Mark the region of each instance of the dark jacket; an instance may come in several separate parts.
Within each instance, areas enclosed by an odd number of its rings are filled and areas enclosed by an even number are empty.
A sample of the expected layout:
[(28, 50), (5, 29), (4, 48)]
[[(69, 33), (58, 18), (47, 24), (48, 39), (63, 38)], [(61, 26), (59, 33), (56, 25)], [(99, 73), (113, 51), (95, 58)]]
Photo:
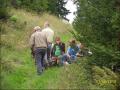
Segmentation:
[(62, 43), (58, 44), (54, 44), (53, 48), (52, 49), (51, 55), (54, 56), (55, 56), (56, 46), (58, 46), (59, 47), (61, 51), (61, 56), (64, 52), (65, 54), (65, 43), (60, 42)]

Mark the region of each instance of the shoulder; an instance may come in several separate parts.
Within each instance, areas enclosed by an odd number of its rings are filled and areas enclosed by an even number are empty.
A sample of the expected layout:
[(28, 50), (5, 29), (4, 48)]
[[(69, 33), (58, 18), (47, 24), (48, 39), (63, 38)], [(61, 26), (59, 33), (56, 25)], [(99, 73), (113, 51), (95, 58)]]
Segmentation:
[(44, 31), (42, 32), (46, 31), (46, 28), (45, 28), (41, 30)]
[(51, 29), (53, 28), (48, 27), (47, 29), (52, 32), (54, 33), (55, 32)]
[(68, 50), (72, 49), (71, 48), (70, 45), (67, 49)]
[(45, 28), (41, 31), (44, 33), (48, 33), (49, 32), (48, 28)]
[(45, 28), (41, 31), (47, 31), (51, 28), (48, 27), (46, 28)]
[(44, 30), (44, 29), (40, 32), (44, 34), (47, 32)]
[(33, 37), (34, 37), (36, 32), (35, 32), (30, 36)]

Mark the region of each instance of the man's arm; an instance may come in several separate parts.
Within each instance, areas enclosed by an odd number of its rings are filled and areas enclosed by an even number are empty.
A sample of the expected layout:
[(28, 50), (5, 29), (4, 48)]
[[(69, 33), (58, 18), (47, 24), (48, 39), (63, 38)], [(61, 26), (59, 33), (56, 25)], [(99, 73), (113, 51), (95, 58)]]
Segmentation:
[(32, 50), (35, 44), (35, 37), (33, 33), (30, 38), (30, 43), (29, 41), (30, 47)]

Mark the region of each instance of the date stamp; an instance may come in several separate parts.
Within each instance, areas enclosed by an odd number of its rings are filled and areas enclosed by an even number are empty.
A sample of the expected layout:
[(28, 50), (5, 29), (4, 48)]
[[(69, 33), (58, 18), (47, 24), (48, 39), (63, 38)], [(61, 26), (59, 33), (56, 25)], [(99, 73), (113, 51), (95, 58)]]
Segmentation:
[(102, 86), (103, 85), (112, 84), (117, 85), (117, 81), (115, 80), (110, 80), (102, 79), (100, 80), (96, 80), (96, 84), (97, 83)]

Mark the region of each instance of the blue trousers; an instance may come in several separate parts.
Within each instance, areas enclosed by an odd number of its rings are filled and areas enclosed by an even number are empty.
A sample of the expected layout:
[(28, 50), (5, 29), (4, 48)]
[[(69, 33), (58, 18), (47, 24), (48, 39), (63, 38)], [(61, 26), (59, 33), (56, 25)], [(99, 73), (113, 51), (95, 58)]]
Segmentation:
[(46, 48), (36, 48), (35, 53), (35, 57), (37, 68), (37, 73), (40, 74), (43, 72), (44, 64), (44, 57), (46, 52)]
[(62, 63), (66, 61), (70, 63), (71, 63), (75, 61), (76, 61), (76, 56), (75, 55), (71, 55), (69, 59), (67, 55), (68, 54), (64, 54), (63, 56), (62, 54), (61, 63), (64, 64)]

